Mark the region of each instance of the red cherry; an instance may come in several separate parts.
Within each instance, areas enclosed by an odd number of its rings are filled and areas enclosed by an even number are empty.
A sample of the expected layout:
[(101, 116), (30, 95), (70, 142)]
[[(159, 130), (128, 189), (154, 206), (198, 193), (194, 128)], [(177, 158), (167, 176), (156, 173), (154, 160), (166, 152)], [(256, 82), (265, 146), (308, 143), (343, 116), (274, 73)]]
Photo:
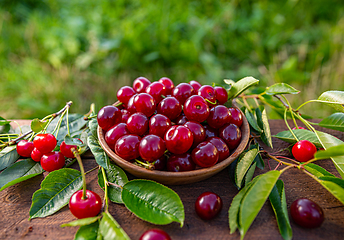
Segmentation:
[(194, 89), (190, 84), (184, 83), (180, 83), (174, 88), (172, 92), (172, 96), (176, 98), (180, 103), (181, 104), (183, 105), (186, 100), (191, 96), (196, 94), (195, 90)]
[(203, 122), (204, 121), (208, 118), (209, 114), (209, 108), (206, 102), (203, 97), (196, 95), (194, 95), (187, 99), (185, 103), (183, 108), (185, 116), (191, 121)]
[(243, 118), (242, 114), (240, 110), (236, 108), (230, 108), (228, 109), (231, 115), (231, 118), (230, 123), (234, 124), (238, 126), (240, 128), (243, 122)]
[(37, 134), (34, 139), (33, 142), (34, 146), (42, 153), (44, 154), (53, 151), (56, 146), (57, 142), (55, 136), (49, 133), (45, 133), (47, 134)]
[(171, 172), (176, 172), (191, 171), (195, 169), (196, 167), (195, 163), (193, 162), (190, 154), (189, 153), (185, 153), (183, 154), (172, 154), (167, 161), (166, 166), (167, 164), (167, 170)]
[(39, 162), (40, 162), (41, 159), (43, 155), (43, 153), (42, 153), (36, 148), (35, 147), (31, 153), (31, 157), (34, 161)]
[(193, 143), (192, 147), (195, 147), (200, 143), (206, 139), (205, 131), (203, 127), (200, 123), (193, 121), (189, 121), (184, 124), (187, 128), (189, 128), (193, 135)]
[(141, 158), (149, 162), (153, 162), (160, 158), (164, 153), (166, 149), (165, 143), (163, 139), (161, 137), (154, 135), (150, 134), (152, 135), (148, 135), (143, 138), (142, 139), (139, 145), (139, 151)]
[(204, 97), (202, 98), (209, 100), (205, 102), (207, 103), (209, 107), (215, 106), (216, 104), (216, 96), (215, 91), (213, 87), (209, 85), (203, 85), (198, 91), (198, 95)]
[(218, 162), (220, 162), (229, 157), (230, 155), (230, 151), (227, 145), (221, 138), (217, 137), (210, 137), (212, 138), (207, 138), (206, 141), (208, 141), (212, 143), (217, 149), (219, 153), (219, 158)]
[(222, 105), (226, 103), (228, 99), (228, 92), (224, 88), (219, 86), (215, 86), (214, 88), (216, 97), (216, 100), (219, 102), (217, 103)]
[(165, 87), (166, 91), (165, 94), (167, 95), (171, 95), (172, 91), (174, 87), (174, 84), (172, 80), (166, 77), (162, 77), (158, 82), (162, 83)]
[(102, 205), (102, 201), (99, 195), (96, 193), (92, 191), (88, 190), (86, 190), (86, 197), (87, 198), (83, 199), (83, 190), (79, 190), (73, 194), (69, 201), (69, 208), (72, 214), (79, 219), (91, 217), (94, 217), (98, 215), (101, 209)]
[(123, 109), (121, 110), (122, 116), (121, 122), (123, 123), (127, 123), (128, 118), (132, 115), (131, 114), (127, 109)]
[(170, 119), (164, 115), (160, 114), (156, 114), (150, 118), (149, 123), (149, 134), (153, 134), (159, 136), (159, 137), (164, 138), (164, 136), (166, 132), (171, 126), (172, 125)]
[(232, 124), (228, 124), (226, 125), (220, 129), (219, 133), (219, 137), (223, 139), (227, 145), (231, 150), (236, 148), (240, 143), (241, 139), (241, 132), (240, 128), (236, 125)]
[(164, 98), (160, 95), (166, 96), (166, 89), (164, 85), (162, 83), (158, 82), (152, 82), (146, 89), (146, 93), (150, 94), (154, 99), (157, 105), (162, 99)]
[(154, 98), (150, 95), (146, 93), (138, 93), (134, 98), (134, 105), (137, 112), (140, 112), (149, 117), (154, 114), (154, 113), (156, 109), (156, 104)]
[(161, 101), (158, 105), (157, 109), (157, 113), (161, 114), (166, 116), (172, 121), (178, 117), (181, 113), (182, 111), (182, 107), (178, 100), (174, 97), (167, 97)]
[(139, 136), (130, 134), (129, 135), (125, 135), (119, 138), (116, 143), (115, 146), (115, 153), (122, 158), (128, 161), (130, 161), (139, 157), (140, 156), (139, 151), (139, 146), (141, 139)]
[(40, 162), (43, 169), (46, 171), (50, 172), (61, 169), (65, 164), (65, 159), (64, 155), (61, 152), (55, 151), (43, 155)]
[(115, 149), (115, 145), (118, 139), (123, 136), (131, 133), (129, 131), (126, 123), (119, 123), (108, 130), (105, 135), (105, 140), (109, 147), (113, 150)]
[[(63, 141), (60, 146), (60, 152), (67, 158), (75, 158), (74, 153), (73, 155), (72, 148), (73, 148), (77, 150), (78, 149), (77, 145), (68, 145)], [(79, 141), (81, 141), (80, 138)]]
[(164, 153), (162, 156), (153, 162), (153, 169), (156, 170), (162, 171), (165, 170), (166, 164), (166, 157)]
[(215, 129), (213, 128), (208, 125), (203, 125), (203, 127), (205, 131), (206, 135), (206, 139), (212, 137), (217, 137), (219, 135), (218, 130), (219, 129)]
[(214, 218), (214, 217), (218, 215), (222, 208), (223, 202), (222, 204), (222, 199), (216, 194), (212, 192), (203, 192), (197, 199), (195, 203), (195, 210), (199, 217), (205, 220), (209, 220)]
[(293, 146), (292, 151), (294, 158), (300, 162), (306, 162), (314, 158), (314, 154), (318, 151), (317, 150), (314, 144), (307, 140), (300, 140)]
[(151, 229), (143, 233), (139, 240), (171, 240), (170, 236), (164, 231), (159, 229)]
[(105, 131), (106, 131), (116, 124), (121, 122), (122, 118), (122, 116), (121, 112), (117, 107), (110, 105), (102, 107), (98, 113), (97, 118), (98, 125)]
[(136, 94), (135, 90), (132, 87), (128, 86), (124, 86), (119, 89), (117, 93), (117, 97), (118, 101), (122, 102), (126, 107), (127, 105), (129, 100), (132, 96)]
[(16, 149), (18, 154), (23, 157), (30, 157), (32, 152), (34, 148), (34, 143), (27, 140), (20, 140), (17, 144)]
[(230, 123), (231, 119), (231, 114), (228, 109), (228, 108), (222, 105), (218, 105), (210, 109), (209, 115), (207, 119), (207, 123), (213, 128), (215, 128), (217, 129), (225, 125), (226, 124)]
[(130, 133), (135, 134), (140, 136), (147, 132), (149, 123), (147, 116), (140, 112), (132, 114), (128, 119), (127, 124), (127, 129), (128, 129)]
[(184, 125), (187, 121), (188, 123), (188, 120), (184, 114), (181, 114), (179, 117), (174, 120), (174, 123), (177, 125)]
[(198, 82), (194, 80), (192, 80), (188, 83), (194, 88), (195, 92), (196, 92), (203, 86)]
[(139, 77), (135, 79), (133, 83), (133, 89), (138, 93), (144, 93), (149, 84), (151, 84), (151, 83), (147, 78), (143, 77)]
[(130, 114), (132, 114), (136, 112), (136, 108), (134, 104), (134, 100), (137, 95), (138, 94), (133, 95), (129, 100), (127, 106), (127, 110), (128, 110)]
[(164, 139), (166, 144), (166, 148), (171, 152), (177, 154), (181, 154), (186, 152), (191, 148), (193, 141), (193, 137), (192, 133), (187, 127), (178, 125), (173, 125), (166, 133)]
[(217, 163), (219, 158), (219, 154), (217, 148), (211, 143), (207, 141), (200, 143), (197, 147), (193, 149), (192, 154), (191, 154), (193, 162), (194, 162), (199, 166), (204, 168), (213, 166)]
[(300, 198), (302, 199), (298, 199), (293, 202), (290, 208), (290, 212), (291, 216), (295, 223), (296, 223), (302, 227), (309, 228), (315, 228), (320, 227), (322, 223), (324, 220), (324, 214), (320, 206), (316, 203), (310, 200), (305, 198)]

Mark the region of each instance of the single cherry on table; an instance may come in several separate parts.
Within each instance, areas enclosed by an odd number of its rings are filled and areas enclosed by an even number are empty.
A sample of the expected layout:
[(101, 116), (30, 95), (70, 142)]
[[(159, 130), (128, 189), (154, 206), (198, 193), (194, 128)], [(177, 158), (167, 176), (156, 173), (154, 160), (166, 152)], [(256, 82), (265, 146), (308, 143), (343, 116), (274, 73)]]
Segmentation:
[(315, 145), (311, 142), (307, 140), (299, 140), (292, 148), (292, 153), (295, 159), (299, 161), (300, 162), (306, 162), (314, 158), (314, 155), (317, 151), (317, 149)]
[(221, 210), (223, 205), (222, 200), (218, 194), (209, 191), (201, 194), (197, 199), (195, 203), (195, 210), (199, 217), (205, 220), (210, 220), (217, 216)]
[(96, 193), (90, 190), (86, 190), (86, 197), (87, 198), (83, 199), (83, 190), (79, 190), (73, 194), (69, 201), (69, 208), (72, 214), (79, 219), (91, 217), (94, 217), (98, 215), (101, 209), (102, 205), (102, 201), (99, 195)]
[(150, 229), (142, 234), (139, 240), (171, 240), (170, 236), (164, 231), (160, 229)]
[(324, 215), (323, 211), (319, 205), (313, 201), (305, 198), (301, 198), (296, 200), (291, 204), (290, 211), (291, 216), (295, 223), (302, 227), (309, 228), (315, 228), (320, 227), (322, 223), (324, 220)]

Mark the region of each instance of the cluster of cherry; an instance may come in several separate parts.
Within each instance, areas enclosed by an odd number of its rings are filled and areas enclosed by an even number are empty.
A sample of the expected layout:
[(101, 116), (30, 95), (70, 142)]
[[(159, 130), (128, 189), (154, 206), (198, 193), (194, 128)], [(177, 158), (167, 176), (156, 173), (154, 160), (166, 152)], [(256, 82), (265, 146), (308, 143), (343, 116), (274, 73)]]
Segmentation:
[(133, 83), (133, 87), (125, 86), (119, 89), (117, 93), (118, 104), (103, 107), (98, 113), (97, 118), (98, 124), (105, 133), (105, 140), (109, 147), (119, 156), (128, 161), (141, 158), (145, 163), (153, 165), (153, 169), (172, 171), (188, 171), (196, 169), (196, 165), (202, 168), (212, 166), (230, 156), (230, 150), (234, 150), (239, 144), (241, 140), (241, 127), (243, 120), (241, 112), (236, 108), (228, 108), (223, 105), (228, 99), (228, 93), (223, 87), (206, 85), (202, 85), (195, 80), (188, 83), (180, 83), (176, 87), (170, 79), (165, 77), (151, 83), (147, 78), (139, 77)]

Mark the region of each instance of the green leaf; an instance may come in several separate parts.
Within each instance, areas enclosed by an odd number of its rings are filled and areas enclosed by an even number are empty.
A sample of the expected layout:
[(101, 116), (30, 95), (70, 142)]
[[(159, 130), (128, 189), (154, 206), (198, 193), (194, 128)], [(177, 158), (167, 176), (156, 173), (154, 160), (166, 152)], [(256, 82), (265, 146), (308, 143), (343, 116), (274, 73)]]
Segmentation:
[(292, 231), (289, 220), (287, 206), (283, 180), (278, 179), (276, 183), (271, 192), (269, 196), (269, 199), (275, 214), (281, 236), (286, 240), (292, 239)]
[(251, 112), (246, 108), (245, 111), (245, 115), (251, 127), (255, 130), (260, 133), (264, 132), (263, 131), (259, 126), (257, 122), (257, 118), (256, 115)]
[(38, 217), (45, 217), (50, 215), (56, 212), (63, 207), (68, 204), (70, 198), (77, 190), (81, 189), (82, 185), (82, 181), (81, 174), (79, 171), (72, 169), (64, 168), (52, 172), (42, 181), (41, 185), (41, 189), (37, 190), (33, 195), (32, 199), (32, 203), (29, 214), (30, 214), (30, 219)]
[(105, 151), (104, 151), (100, 145), (98, 140), (92, 135), (90, 135), (87, 140), (88, 145), (91, 151), (94, 156), (97, 163), (102, 167), (106, 169), (108, 169), (110, 163), (109, 158)]
[(336, 177), (334, 176), (322, 176), (318, 178), (321, 180), (328, 181), (332, 182), (336, 184), (342, 188), (344, 189), (344, 180)]
[(323, 168), (313, 163), (309, 163), (305, 165), (304, 164), (304, 168), (309, 172), (319, 178), (319, 177), (326, 176), (333, 176), (334, 178), (334, 175), (330, 173)]
[(340, 112), (344, 112), (344, 92), (342, 91), (326, 91), (319, 96), (318, 100), (328, 102), (328, 106), (329, 105), (335, 109)]
[(165, 186), (150, 180), (142, 180), (138, 179), (130, 181), (123, 186), (122, 195), (122, 199), (126, 207), (138, 217), (142, 219), (151, 223), (161, 225), (170, 223), (174, 221), (180, 223), (181, 227), (183, 226), (185, 217), (183, 204), (179, 197), (177, 193)]
[(11, 121), (9, 121), (0, 116), (0, 126), (9, 125)]
[(98, 216), (94, 217), (92, 217), (80, 219), (67, 223), (61, 225), (61, 227), (68, 227), (83, 226), (88, 225), (95, 222), (99, 219), (101, 218)]
[(259, 80), (256, 79), (250, 76), (251, 77), (246, 77), (234, 83), (229, 91), (228, 98), (231, 99), (235, 98), (243, 92), (250, 87), (259, 83)]
[(100, 234), (99, 231), (99, 221), (96, 221), (88, 225), (82, 226), (80, 227), (75, 235), (75, 236), (74, 240), (93, 240), (102, 239)]
[(36, 162), (31, 159), (26, 159), (17, 162), (12, 165), (0, 173), (0, 191), (4, 190), (6, 188), (15, 184), (26, 180), (36, 176), (44, 172), (40, 164)]
[(257, 167), (263, 170), (265, 168), (265, 164), (263, 159), (260, 153), (258, 151), (258, 153), (254, 161), (257, 163)]
[(112, 239), (121, 240), (130, 240), (129, 236), (126, 233), (120, 226), (117, 222), (108, 212), (104, 212), (101, 221), (100, 220), (99, 230), (104, 240), (114, 240)]
[(269, 124), (266, 111), (263, 105), (258, 108), (256, 108), (256, 111), (257, 121), (260, 128), (263, 129), (263, 133), (261, 134), (261, 138), (264, 143), (268, 146), (272, 148), (273, 148), (271, 136), (271, 133)]
[(245, 176), (245, 185), (251, 181), (253, 177), (257, 164), (255, 161), (250, 167)]
[(322, 120), (319, 124), (322, 128), (323, 127), (340, 131), (344, 132), (344, 113), (335, 113)]
[(32, 120), (31, 123), (31, 130), (36, 133), (37, 133), (43, 130), (48, 123), (48, 121), (43, 121), (37, 118), (36, 118)]
[(280, 171), (273, 170), (261, 175), (259, 179), (252, 184), (252, 185), (243, 198), (241, 204), (239, 214), (239, 224), (241, 227), (240, 231), (241, 239), (243, 239), (247, 231), (251, 225), (253, 221), (261, 209), (265, 202), (269, 196), (271, 191), (274, 186), (280, 175)]
[(300, 91), (285, 83), (278, 83), (273, 85), (269, 87), (268, 87), (265, 93), (268, 95), (272, 95), (287, 94), (298, 94)]
[(79, 146), (83, 145), (83, 141), (82, 143), (79, 139), (70, 137), (69, 135), (66, 135), (64, 139), (65, 143), (68, 145), (74, 145)]
[(236, 175), (235, 173), (236, 179), (236, 184), (240, 189), (242, 186), (242, 184), (245, 176), (250, 167), (258, 152), (258, 148), (254, 148), (240, 155), (237, 165), (236, 170)]
[(325, 150), (321, 150), (317, 151), (314, 155), (314, 158), (319, 159), (327, 159), (332, 157), (343, 156), (344, 154), (344, 144), (340, 145), (338, 145), (331, 147), (330, 147)]
[[(292, 130), (299, 140), (307, 140), (311, 142), (317, 147), (322, 147), (322, 145), (317, 137), (314, 132), (304, 129), (294, 129), (296, 130)], [(296, 141), (290, 131), (283, 131), (273, 136), (286, 142), (294, 144)]]
[[(81, 129), (86, 126), (87, 121), (84, 120), (84, 116), (80, 114), (69, 114), (68, 120), (70, 132), (75, 132)], [(65, 136), (66, 136), (68, 132), (67, 125), (67, 119), (65, 115), (61, 124), (57, 138), (58, 141), (63, 140)], [(56, 126), (57, 122), (58, 122), (59, 118), (55, 118), (49, 125), (47, 128), (47, 132), (52, 132)]]
[(9, 146), (4, 148), (0, 153), (0, 171), (8, 167), (14, 163), (14, 162), (18, 160), (20, 156), (19, 155), (16, 150), (16, 145), (12, 145), (14, 146)]
[[(336, 181), (332, 180), (334, 179), (328, 180), (328, 178), (336, 178), (334, 177), (321, 177), (320, 179), (316, 179), (319, 183), (335, 197), (343, 204), (344, 204), (344, 191), (343, 187), (342, 187), (336, 183)], [(322, 180), (321, 178), (325, 178), (327, 180)], [(336, 179), (344, 181), (341, 179)], [(344, 184), (343, 182), (342, 184)]]
[(93, 120), (90, 120), (88, 124), (91, 134), (96, 138), (98, 138), (97, 136), (97, 132), (98, 124), (96, 119), (91, 119)]
[[(110, 182), (123, 187), (128, 181), (128, 179), (125, 173), (121, 168), (116, 165), (112, 163), (110, 163), (108, 169), (105, 169), (106, 179)], [(122, 189), (118, 187), (109, 184), (108, 189), (108, 196), (111, 201), (117, 203), (123, 203), (121, 196)], [(99, 170), (98, 173), (98, 183), (101, 188), (104, 189), (104, 182), (103, 175), (101, 170)]]

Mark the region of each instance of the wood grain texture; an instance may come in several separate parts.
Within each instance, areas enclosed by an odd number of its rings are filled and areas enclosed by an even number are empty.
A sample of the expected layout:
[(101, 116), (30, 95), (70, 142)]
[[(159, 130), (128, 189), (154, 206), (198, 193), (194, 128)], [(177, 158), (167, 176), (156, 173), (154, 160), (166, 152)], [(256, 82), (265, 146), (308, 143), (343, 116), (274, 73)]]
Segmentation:
[[(181, 229), (177, 223), (161, 226), (156, 226), (141, 220), (131, 213), (122, 205), (111, 203), (109, 210), (113, 216), (133, 240), (138, 239), (144, 231), (153, 228), (159, 228), (165, 230), (174, 239), (240, 239), (239, 232), (229, 235), (228, 218), (228, 209), (233, 198), (238, 192), (230, 181), (227, 168), (209, 179), (196, 183), (178, 186), (169, 186), (178, 193), (185, 206), (185, 225)], [(38, 176), (23, 182), (12, 186), (0, 192), (0, 239), (73, 239), (78, 227), (61, 228), (60, 224), (75, 220), (67, 206), (55, 214), (45, 218), (39, 218), (28, 221), (32, 194), (38, 189), (44, 176)], [(291, 221), (294, 237), (293, 239), (343, 239), (344, 233), (344, 206), (323, 188), (311, 178), (296, 169), (291, 169), (282, 174), (281, 178), (285, 184), (288, 208), (295, 199), (302, 197), (307, 197), (318, 203), (324, 209), (325, 220), (322, 226), (316, 229), (305, 229), (297, 226)], [(268, 202), (266, 202), (244, 239), (282, 239), (279, 233), (272, 208)], [(205, 191), (212, 191), (220, 195), (223, 201), (223, 209), (215, 219), (208, 221), (201, 220), (194, 211), (194, 203), (197, 197)], [(97, 184), (97, 172), (94, 171), (87, 175), (87, 187), (103, 197), (103, 192)], [(282, 121), (277, 120), (270, 120), (272, 135), (287, 129)], [(288, 146), (289, 145), (277, 139), (273, 139), (274, 149), (264, 148), (272, 153)], [(317, 163), (338, 176), (334, 166), (330, 160), (322, 160)], [(89, 155), (84, 158), (85, 171), (90, 170), (96, 166), (95, 160)], [(344, 134), (340, 132), (329, 130), (324, 130), (343, 140)], [(256, 175), (265, 172), (256, 169)], [(271, 160), (271, 167), (277, 166)], [(75, 163), (72, 168), (79, 169)], [(129, 174), (130, 179), (134, 177)]]

